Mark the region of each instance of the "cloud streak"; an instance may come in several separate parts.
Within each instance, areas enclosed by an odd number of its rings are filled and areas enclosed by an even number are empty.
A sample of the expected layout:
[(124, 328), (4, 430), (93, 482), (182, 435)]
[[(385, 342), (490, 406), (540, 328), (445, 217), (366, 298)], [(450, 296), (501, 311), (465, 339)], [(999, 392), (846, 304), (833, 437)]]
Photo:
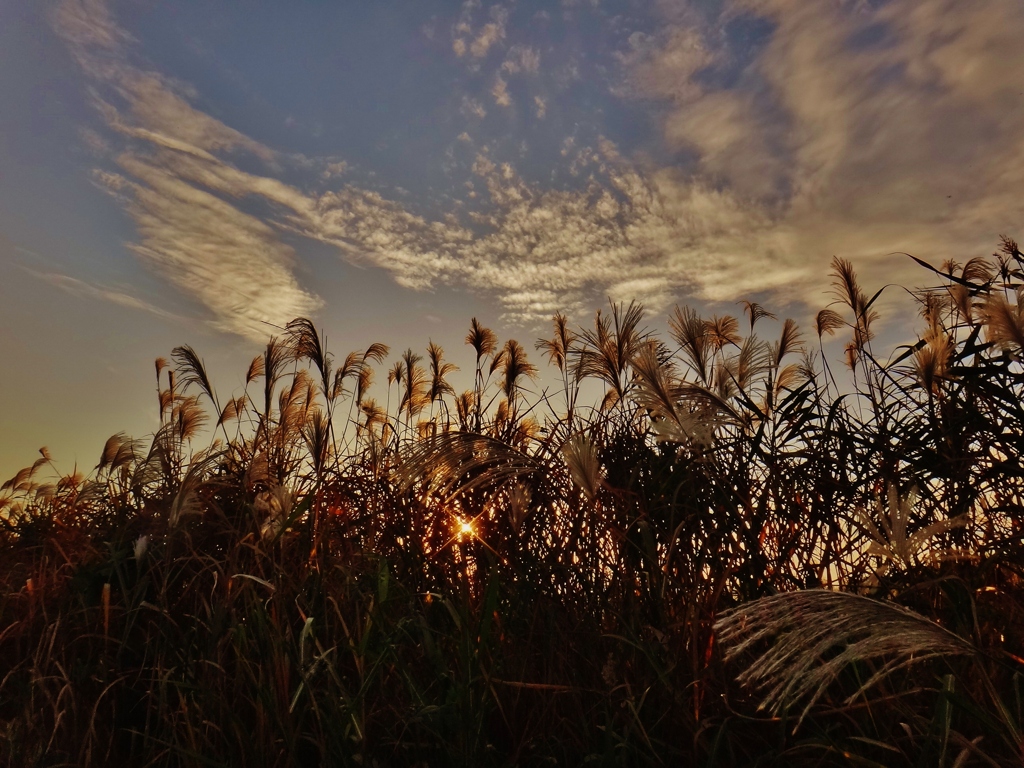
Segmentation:
[[(276, 227), (245, 211), (235, 201), (211, 193), (211, 188), (225, 190), (237, 170), (219, 155), (244, 152), (270, 164), (276, 159), (272, 151), (192, 106), (179, 86), (131, 61), (131, 36), (117, 26), (105, 5), (97, 0), (69, 0), (56, 7), (53, 22), (77, 61), (100, 88), (93, 101), (109, 128), (125, 140), (127, 147), (112, 159), (121, 172), (100, 171), (95, 177), (122, 203), (134, 221), (139, 238), (128, 247), (156, 271), (211, 312), (213, 327), (260, 341), (267, 337), (267, 323), (280, 326), (296, 316), (312, 313), (322, 304), (319, 299), (300, 287), (294, 275), (295, 253), (281, 241)], [(272, 179), (264, 179), (245, 188), (236, 184), (231, 194), (239, 200), (267, 189), (277, 189)], [(87, 295), (117, 301), (113, 293), (98, 291)], [(219, 187), (209, 182), (221, 179)]]
[(72, 295), (113, 303), (127, 308), (146, 312), (164, 319), (179, 321), (184, 321), (181, 317), (123, 291), (104, 286), (99, 286), (64, 274), (53, 272), (40, 272), (23, 266), (33, 276), (50, 284)]

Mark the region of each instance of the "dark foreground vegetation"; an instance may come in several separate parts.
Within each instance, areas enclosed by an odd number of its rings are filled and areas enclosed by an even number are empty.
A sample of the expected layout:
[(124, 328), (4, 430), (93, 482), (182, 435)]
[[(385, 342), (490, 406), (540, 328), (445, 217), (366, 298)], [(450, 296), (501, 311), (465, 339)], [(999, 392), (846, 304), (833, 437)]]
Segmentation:
[[(562, 384), (541, 391), (525, 350), (473, 322), (467, 341), (476, 354), (475, 387), (457, 395), (440, 348), (402, 355), (387, 374), (385, 402), (368, 397), (374, 369), (388, 354), (379, 344), (335, 361), (310, 321), (296, 320), (251, 363), (244, 394), (221, 401), (194, 350), (183, 346), (155, 365), (162, 429), (148, 442), (113, 436), (92, 475), (47, 479), (48, 454), (4, 485), (0, 561), (0, 761), (8, 765), (330, 766), (695, 765), (1015, 766), (1022, 763), (1024, 446), (1024, 255), (1006, 240), (996, 256), (923, 271), (934, 286), (908, 294), (920, 308), (920, 342), (882, 354), (872, 344), (877, 311), (846, 262), (833, 262), (835, 302), (806, 334), (749, 303), (740, 319), (675, 310), (666, 339), (647, 333), (639, 306), (614, 306), (589, 328), (573, 330), (557, 315), (552, 336), (535, 345)], [(831, 336), (847, 341), (844, 359), (828, 364), (819, 350)]]

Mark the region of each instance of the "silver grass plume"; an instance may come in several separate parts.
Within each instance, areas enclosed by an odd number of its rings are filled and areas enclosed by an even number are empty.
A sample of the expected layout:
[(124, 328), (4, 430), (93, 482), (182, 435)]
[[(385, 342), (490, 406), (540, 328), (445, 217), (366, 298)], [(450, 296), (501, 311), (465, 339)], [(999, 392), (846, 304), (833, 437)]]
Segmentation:
[(742, 339), (738, 331), (738, 323), (737, 318), (727, 315), (720, 317), (716, 314), (711, 320), (705, 321), (706, 331), (709, 342), (716, 352), (720, 352), (724, 347), (729, 345), (738, 347)]
[(815, 325), (818, 336), (821, 337), (825, 335), (833, 336), (838, 328), (842, 327), (846, 324), (842, 317), (835, 311), (827, 308), (817, 312)]
[(494, 438), (470, 432), (447, 432), (421, 441), (404, 454), (401, 466), (396, 471), (394, 479), (406, 491), (419, 481), (425, 482), (430, 490), (446, 498), (483, 486), (495, 487), (524, 478), (542, 470), (542, 465), (537, 459)]
[(677, 306), (669, 320), (670, 331), (672, 336), (679, 345), (689, 365), (696, 374), (699, 381), (705, 385), (710, 381), (710, 369), (709, 365), (712, 354), (712, 347), (709, 337), (707, 324), (691, 307), (680, 308)]
[(981, 313), (985, 326), (988, 342), (1003, 350), (1007, 351), (1019, 358), (1024, 354), (1024, 292), (1018, 292), (1016, 303), (1010, 304), (1003, 295), (991, 295), (981, 308)]
[(718, 641), (725, 649), (725, 660), (735, 659), (765, 640), (773, 640), (770, 648), (759, 655), (737, 678), (740, 683), (762, 689), (765, 693), (759, 707), (775, 714), (807, 697), (796, 727), (840, 673), (851, 663), (867, 660), (882, 660), (877, 669), (846, 701), (847, 705), (890, 674), (913, 663), (939, 657), (976, 654), (972, 644), (921, 615), (895, 604), (844, 592), (814, 589), (778, 594), (741, 605), (722, 616), (714, 625)]
[(631, 363), (640, 348), (650, 336), (641, 326), (644, 316), (643, 306), (632, 301), (627, 307), (620, 303), (611, 303), (611, 316), (605, 315), (599, 310), (596, 314), (594, 331), (583, 329), (580, 339), (582, 343), (571, 351), (576, 359), (575, 376), (577, 381), (587, 378), (595, 378), (605, 383), (613, 394), (607, 396), (601, 407), (602, 411), (621, 402), (631, 387), (631, 379), (628, 374)]
[(111, 473), (140, 459), (144, 450), (144, 445), (142, 441), (133, 439), (121, 431), (107, 439), (100, 460), (96, 468), (97, 471)]
[(589, 501), (593, 501), (601, 487), (602, 481), (600, 470), (600, 463), (594, 443), (585, 433), (578, 433), (565, 442), (561, 450), (573, 480), (583, 491)]
[(888, 505), (884, 505), (881, 498), (876, 498), (872, 514), (862, 507), (856, 509), (856, 520), (871, 540), (866, 554), (879, 557), (884, 562), (875, 574), (880, 577), (892, 566), (907, 568), (931, 562), (945, 554), (934, 546), (934, 538), (955, 528), (965, 527), (969, 521), (966, 514), (934, 521), (911, 532), (914, 505), (917, 499), (917, 488), (911, 488), (905, 496), (901, 497), (895, 484), (889, 484), (887, 497)]
[(515, 339), (510, 339), (506, 343), (502, 363), (502, 391), (509, 403), (513, 405), (520, 386), (520, 380), (525, 377), (533, 379), (538, 375), (538, 369), (528, 361), (526, 353), (520, 344)]
[(248, 386), (250, 384), (257, 378), (264, 375), (264, 359), (263, 355), (258, 355), (253, 358), (248, 368), (245, 379), (245, 385)]
[(332, 357), (327, 351), (312, 321), (307, 318), (300, 318), (293, 319), (286, 327), (286, 338), (293, 355), (298, 359), (307, 359), (315, 365), (320, 375), (320, 385), (322, 394), (326, 398), (330, 398), (331, 389)]
[(172, 350), (172, 358), (175, 362), (177, 371), (184, 385), (183, 393), (192, 385), (197, 385), (200, 389), (210, 400), (216, 408), (217, 413), (222, 412), (219, 403), (203, 362), (194, 349), (187, 345), (183, 345)]
[(550, 364), (555, 365), (562, 372), (566, 369), (567, 357), (576, 340), (576, 335), (569, 329), (567, 317), (562, 312), (556, 312), (552, 319), (553, 329), (552, 339), (539, 339), (535, 344), (535, 348), (546, 356)]
[[(429, 402), (429, 385), (425, 371), (420, 365), (422, 357), (408, 348), (396, 365), (396, 381), (404, 386), (399, 407), (400, 412), (405, 411), (410, 420), (420, 412)], [(400, 379), (397, 375), (400, 370)]]
[(198, 396), (180, 396), (171, 411), (171, 425), (176, 429), (178, 437), (184, 441), (188, 441), (195, 437), (208, 420), (208, 416), (199, 404)]
[(712, 443), (716, 427), (724, 422), (740, 422), (739, 416), (728, 402), (712, 392), (694, 384), (680, 384), (675, 381), (674, 370), (669, 361), (663, 360), (656, 344), (648, 343), (643, 346), (632, 362), (638, 379), (638, 385), (632, 396), (639, 405), (650, 412), (652, 429), (658, 442), (670, 442), (708, 448)]
[[(279, 343), (276, 337), (272, 337), (269, 341), (263, 356), (264, 396), (264, 410), (261, 418), (265, 426), (270, 418), (273, 394), (276, 384), (284, 373), (283, 369), (288, 359), (288, 350), (283, 344)], [(252, 373), (252, 366), (249, 372)]]
[(327, 465), (331, 447), (329, 431), (330, 422), (326, 413), (321, 408), (314, 408), (309, 411), (308, 417), (302, 425), (301, 432), (306, 444), (311, 462), (318, 478), (322, 476)]
[(438, 401), (448, 394), (455, 395), (454, 389), (446, 378), (451, 374), (459, 370), (456, 365), (443, 361), (444, 353), (443, 348), (431, 341), (429, 342), (427, 350), (430, 372), (430, 385), (428, 395), (430, 402)]
[(741, 301), (744, 306), (744, 313), (748, 316), (750, 325), (750, 331), (752, 332), (757, 321), (762, 318), (767, 317), (771, 319), (777, 319), (774, 314), (765, 310), (760, 304), (747, 300)]
[(260, 529), (260, 536), (263, 541), (269, 541), (277, 538), (283, 531), (294, 506), (295, 500), (295, 494), (285, 486), (275, 485), (271, 489), (257, 494), (253, 504), (253, 510), (258, 519), (262, 518)]
[(497, 337), (491, 330), (481, 325), (475, 317), (471, 321), (471, 328), (465, 339), (465, 343), (473, 348), (476, 353), (477, 364), (479, 365), (480, 360), (485, 356), (493, 353), (497, 348)]
[(529, 513), (532, 499), (532, 492), (530, 486), (518, 481), (514, 481), (509, 491), (508, 511), (509, 519), (514, 531), (518, 534), (522, 524)]
[(208, 479), (210, 473), (215, 467), (223, 452), (218, 452), (194, 458), (187, 471), (171, 502), (168, 512), (168, 526), (174, 529), (185, 517), (201, 514), (205, 511), (205, 505), (200, 494), (200, 490), (217, 484)]

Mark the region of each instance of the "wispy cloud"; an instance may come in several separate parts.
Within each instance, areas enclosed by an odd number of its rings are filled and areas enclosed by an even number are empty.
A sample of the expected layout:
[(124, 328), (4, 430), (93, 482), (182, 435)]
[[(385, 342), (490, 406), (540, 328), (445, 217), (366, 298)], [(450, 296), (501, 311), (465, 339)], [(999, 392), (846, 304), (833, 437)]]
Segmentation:
[(537, 74), (540, 68), (541, 55), (537, 49), (526, 45), (516, 44), (510, 48), (501, 66), (502, 71), (512, 74), (524, 73), (529, 74)]
[(24, 267), (25, 270), (35, 277), (48, 283), (72, 295), (97, 300), (109, 302), (128, 308), (146, 312), (168, 320), (183, 321), (186, 319), (162, 309), (151, 303), (138, 298), (122, 290), (94, 284), (58, 272), (43, 272)]
[[(890, 252), (909, 250), (925, 257), (966, 259), (993, 245), (997, 233), (1019, 226), (1020, 206), (1011, 179), (1024, 178), (1024, 50), (1013, 42), (1024, 36), (1024, 6), (1014, 0), (963, 3), (947, 0), (894, 0), (884, 3), (807, 3), (796, 0), (753, 0), (726, 4), (722, 17), (701, 28), (689, 13), (654, 36), (634, 35), (620, 55), (623, 79), (615, 91), (625, 97), (654, 100), (666, 105), (661, 128), (667, 145), (696, 153), (688, 184), (712, 185), (738, 199), (760, 224), (750, 229), (749, 250), (760, 254), (780, 246), (821, 272), (833, 253), (849, 256), (876, 283), (921, 279), (910, 262), (891, 259)], [(771, 24), (761, 47), (751, 50), (747, 39), (729, 40), (725, 27), (759, 20)]]
[[(317, 308), (320, 303), (300, 288), (291, 270), (295, 257), (292, 249), (280, 241), (276, 229), (207, 190), (230, 191), (234, 180), (233, 169), (218, 166), (204, 167), (197, 162), (193, 168), (164, 159), (166, 168), (125, 153), (117, 161), (136, 180), (129, 209), (141, 239), (130, 248), (182, 290), (216, 312), (215, 327), (262, 340), (267, 336), (268, 323), (279, 325)], [(272, 200), (276, 191), (272, 185), (264, 185), (264, 196)], [(206, 190), (189, 181), (200, 178), (210, 182)], [(249, 191), (259, 190), (260, 185), (254, 183)]]
[[(294, 251), (280, 240), (276, 227), (242, 210), (234, 200), (254, 194), (272, 199), (282, 191), (272, 179), (245, 178), (220, 155), (243, 151), (273, 165), (274, 152), (190, 105), (188, 90), (133, 61), (130, 36), (116, 25), (105, 5), (97, 0), (67, 0), (54, 11), (54, 24), (77, 60), (99, 88), (94, 101), (109, 128), (131, 141), (113, 160), (123, 173), (101, 172), (95, 177), (121, 200), (134, 220), (139, 237), (129, 248), (172, 283), (203, 304), (213, 315), (212, 322), (216, 328), (261, 340), (266, 337), (268, 322), (279, 325), (316, 309), (321, 301), (300, 287), (293, 273)], [(114, 107), (113, 96), (127, 106)], [(213, 191), (226, 192), (228, 199)]]
[(491, 50), (505, 38), (509, 14), (507, 9), (500, 5), (495, 5), (490, 8), (489, 15), (490, 20), (482, 24), (474, 30), (473, 25), (474, 16), (481, 7), (481, 3), (469, 1), (463, 4), (459, 19), (453, 27), (453, 38), (452, 47), (457, 56), (462, 57), (468, 53), (472, 59), (480, 60), (486, 57)]
[[(506, 10), (468, 2), (452, 28), (455, 53), (479, 64), (501, 46), (503, 63), (478, 76), (484, 92), (456, 94), (454, 103), (475, 139), (462, 132), (459, 152), (473, 157), (465, 164), (464, 197), (442, 213), (399, 200), (401, 194), (362, 188), (339, 157), (316, 164), (308, 184), (285, 183), (279, 166), (289, 160), (197, 109), (197, 94), (131, 60), (131, 41), (96, 1), (64, 4), (56, 22), (86, 71), (110, 92), (96, 102), (120, 147), (97, 178), (123, 202), (139, 232), (131, 249), (173, 284), (208, 307), (218, 328), (263, 339), (267, 322), (281, 324), (320, 305), (297, 279), (297, 255), (281, 236), (289, 232), (334, 245), (350, 261), (379, 267), (412, 290), (448, 284), (498, 299), (508, 319), (532, 324), (558, 310), (581, 310), (608, 297), (641, 300), (657, 311), (688, 295), (728, 301), (766, 290), (817, 305), (831, 255), (850, 256), (872, 284), (919, 277), (886, 254), (905, 249), (930, 258), (967, 258), (1019, 223), (1018, 182), (1024, 175), (1024, 51), (1015, 44), (1024, 34), (1024, 11), (1015, 0), (987, 0), (983, 3), (893, 0), (880, 6), (771, 0), (727, 3), (721, 18), (698, 18), (696, 6), (675, 7), (656, 31), (625, 36), (608, 89), (615, 97), (656, 106), (664, 147), (685, 159), (674, 165), (632, 158), (608, 139), (574, 137), (563, 143), (561, 187), (529, 180), (476, 129), (486, 125), (486, 87), (500, 107), (512, 105), (506, 76), (541, 73), (539, 51), (516, 40)], [(729, 31), (759, 19), (768, 22), (756, 46)], [(550, 99), (527, 91), (536, 117), (544, 118)]]
[(486, 56), (491, 47), (504, 38), (504, 28), (503, 23), (497, 22), (492, 22), (484, 25), (477, 36), (469, 46), (469, 50), (474, 58), (481, 58)]
[(102, 68), (103, 61), (95, 55), (98, 50), (114, 56), (116, 61), (123, 46), (134, 39), (117, 25), (104, 0), (72, 0), (58, 4), (53, 13), (56, 31), (69, 43), (72, 54), (76, 56), (80, 65), (94, 72)]
[(496, 104), (500, 106), (507, 107), (511, 106), (512, 102), (507, 87), (507, 82), (499, 74), (495, 79), (494, 85), (491, 92)]
[[(167, 280), (211, 310), (215, 327), (254, 338), (266, 337), (266, 322), (278, 324), (317, 308), (319, 300), (301, 288), (294, 274), (296, 255), (278, 236), (285, 230), (336, 245), (349, 260), (386, 269), (401, 286), (419, 290), (449, 284), (499, 298), (510, 320), (534, 323), (555, 311), (580, 309), (605, 297), (638, 298), (659, 310), (684, 290), (716, 296), (753, 286), (750, 275), (758, 275), (757, 288), (784, 284), (800, 274), (800, 266), (746, 252), (742, 246), (758, 220), (730, 193), (683, 181), (674, 171), (640, 172), (608, 142), (572, 148), (565, 159), (573, 173), (590, 179), (580, 189), (549, 189), (522, 179), (511, 163), (492, 160), (484, 150), (471, 165), (478, 183), (468, 186), (472, 198), (478, 185), (487, 195), (472, 212), (433, 219), (413, 213), (403, 203), (353, 184), (323, 194), (303, 190), (273, 178), (275, 153), (193, 107), (177, 85), (128, 63), (126, 53), (103, 80), (130, 106), (124, 110), (96, 101), (111, 130), (135, 141), (112, 159), (119, 171), (102, 171), (96, 177), (121, 200), (134, 221), (140, 237), (129, 247)], [(264, 159), (268, 175), (242, 172), (225, 155), (240, 151)], [(461, 102), (467, 117), (484, 118), (484, 107), (467, 95)], [(493, 95), (500, 106), (510, 103), (504, 80), (498, 74)], [(521, 49), (517, 55), (521, 71), (534, 68), (535, 55)], [(264, 212), (258, 217), (239, 203), (262, 199)], [(544, 116), (546, 101), (536, 99), (537, 115)]]
[(487, 111), (480, 101), (467, 95), (463, 95), (460, 110), (464, 117), (472, 117), (478, 119), (482, 119), (487, 116)]
[(505, 307), (507, 319), (533, 323), (557, 310), (577, 310), (609, 295), (620, 299), (642, 298), (654, 309), (664, 308), (684, 290), (695, 290), (711, 298), (730, 298), (737, 292), (781, 287), (805, 276), (803, 265), (774, 251), (769, 255), (751, 254), (745, 245), (752, 232), (770, 227), (767, 219), (752, 217), (739, 201), (726, 193), (681, 182), (677, 174), (668, 171), (643, 176), (606, 141), (597, 148), (576, 149), (578, 166), (594, 178), (581, 190), (550, 190), (525, 182), (509, 163), (496, 163), (482, 153), (472, 167), (487, 191), (488, 205), (463, 226), (449, 221), (431, 221), (411, 214), (392, 201), (351, 187), (319, 197), (309, 233), (347, 249), (352, 256), (389, 270), (402, 285), (423, 289), (439, 283), (461, 285), (477, 292), (496, 295)]

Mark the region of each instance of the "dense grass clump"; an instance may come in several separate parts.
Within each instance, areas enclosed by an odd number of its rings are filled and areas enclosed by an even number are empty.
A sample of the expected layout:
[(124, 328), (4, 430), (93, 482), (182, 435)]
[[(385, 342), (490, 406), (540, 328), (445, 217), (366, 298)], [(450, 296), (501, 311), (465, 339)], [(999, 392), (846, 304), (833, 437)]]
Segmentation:
[[(0, 762), (11, 765), (507, 766), (518, 765), (1020, 765), (1022, 748), (1024, 445), (1024, 254), (1008, 239), (996, 256), (933, 269), (937, 285), (916, 292), (923, 328), (918, 342), (881, 358), (872, 345), (877, 312), (846, 261), (833, 262), (835, 303), (820, 312), (809, 340), (787, 319), (764, 341), (757, 334), (774, 316), (752, 302), (741, 319), (674, 310), (667, 339), (646, 331), (641, 307), (614, 305), (588, 328), (574, 329), (556, 314), (552, 336), (536, 343), (562, 384), (536, 393), (537, 369), (520, 343), (500, 340), (474, 320), (466, 340), (476, 354), (472, 389), (457, 394), (442, 350), (431, 343), (424, 358), (409, 349), (388, 370), (386, 403), (369, 398), (375, 372), (390, 352), (377, 343), (336, 361), (309, 320), (297, 319), (251, 363), (241, 395), (220, 401), (197, 352), (183, 346), (155, 364), (162, 427), (150, 441), (111, 437), (93, 474), (42, 482), (49, 454), (5, 484), (0, 501)], [(836, 332), (848, 336), (844, 360), (831, 369), (819, 351)], [(584, 403), (597, 382), (604, 399)]]

